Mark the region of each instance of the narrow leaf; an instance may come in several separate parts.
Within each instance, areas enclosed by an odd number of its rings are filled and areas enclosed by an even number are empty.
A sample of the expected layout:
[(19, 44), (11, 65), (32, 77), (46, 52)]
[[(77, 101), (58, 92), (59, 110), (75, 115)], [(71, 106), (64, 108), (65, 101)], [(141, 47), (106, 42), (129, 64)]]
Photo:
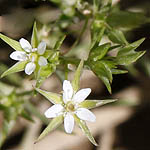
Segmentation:
[(85, 122), (86, 121), (80, 120), (75, 114), (74, 117), (76, 122), (82, 130), (83, 132), (87, 137), (90, 141), (92, 143), (96, 146), (98, 146), (98, 145), (95, 140), (87, 126)]
[(4, 41), (15, 50), (20, 51), (24, 51), (21, 47), (21, 46), (19, 42), (8, 37), (0, 33), (0, 38)]
[(61, 95), (54, 93), (46, 91), (36, 88), (36, 92), (37, 91), (50, 101), (51, 103), (56, 104), (62, 104), (62, 100)]
[(34, 22), (33, 30), (32, 33), (31, 44), (33, 48), (37, 48), (38, 47), (38, 43), (40, 42), (38, 42), (37, 29), (36, 22)]
[(56, 43), (54, 47), (54, 50), (59, 50), (62, 44), (66, 37), (66, 35), (61, 36), (60, 38)]
[(44, 130), (36, 141), (35, 143), (36, 143), (40, 140), (44, 138), (47, 134), (55, 129), (61, 124), (62, 124), (63, 120), (63, 115), (61, 115), (57, 117), (53, 119), (52, 119), (48, 126), (47, 126), (45, 130), (44, 128)]
[(81, 60), (79, 65), (75, 73), (74, 78), (72, 82), (72, 86), (74, 91), (78, 91), (79, 90), (80, 78), (81, 72), (83, 67), (84, 61), (85, 60)]
[(118, 52), (117, 57), (120, 57), (128, 55), (126, 54), (131, 54), (132, 51), (133, 53), (135, 49), (139, 46), (140, 46), (141, 42), (142, 44), (145, 39), (146, 38), (144, 38), (143, 38), (139, 40), (127, 45), (127, 46), (124, 47), (119, 49)]
[(29, 121), (34, 122), (34, 121), (31, 116), (27, 111), (23, 110), (20, 115), (24, 118)]
[(90, 109), (104, 105), (108, 103), (114, 102), (118, 99), (109, 99), (107, 100), (86, 100), (79, 104), (79, 107), (83, 107), (89, 109)]
[(27, 61), (21, 61), (19, 62), (18, 62), (10, 68), (4, 72), (1, 76), (1, 78), (10, 74), (17, 72), (23, 71), (25, 67), (25, 66), (27, 63)]

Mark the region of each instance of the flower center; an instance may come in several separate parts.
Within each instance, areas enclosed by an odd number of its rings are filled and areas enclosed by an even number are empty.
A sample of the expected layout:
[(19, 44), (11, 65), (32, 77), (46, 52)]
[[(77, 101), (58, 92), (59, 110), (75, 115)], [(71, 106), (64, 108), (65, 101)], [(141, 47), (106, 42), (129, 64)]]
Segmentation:
[(38, 59), (38, 55), (35, 53), (30, 53), (29, 57), (30, 61), (34, 62)]
[(70, 102), (68, 102), (66, 106), (67, 111), (71, 112), (75, 111), (75, 107), (74, 104), (73, 104)]

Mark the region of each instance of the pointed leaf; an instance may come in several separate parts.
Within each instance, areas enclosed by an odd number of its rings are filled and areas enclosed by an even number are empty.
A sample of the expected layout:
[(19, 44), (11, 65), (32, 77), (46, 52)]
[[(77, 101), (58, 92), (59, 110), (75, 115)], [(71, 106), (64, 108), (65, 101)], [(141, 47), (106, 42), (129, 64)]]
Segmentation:
[(111, 69), (112, 74), (121, 74), (128, 73), (128, 71), (126, 70), (113, 69)]
[(92, 143), (96, 146), (98, 146), (98, 145), (92, 135), (85, 122), (86, 121), (80, 120), (75, 114), (74, 117), (76, 122), (82, 130), (83, 132), (87, 137), (90, 141)]
[(139, 51), (141, 52), (136, 52), (129, 54), (125, 55), (127, 56), (119, 57), (117, 59), (117, 63), (120, 65), (128, 65), (134, 62), (138, 59), (145, 54), (146, 51)]
[(36, 83), (36, 87), (39, 88), (45, 79), (49, 77), (54, 71), (54, 70), (51, 65), (52, 64), (47, 64), (46, 66), (42, 66), (38, 68), (38, 66), (35, 71), (35, 75), (37, 82)]
[(21, 46), (19, 42), (8, 37), (0, 33), (0, 38), (4, 41), (15, 50), (18, 51), (24, 51)]
[(89, 60), (97, 61), (98, 60), (102, 59), (106, 54), (111, 45), (109, 44), (111, 43), (107, 43), (102, 45), (95, 47), (97, 48), (93, 47), (91, 50), (89, 56)]
[(10, 74), (17, 72), (23, 71), (25, 67), (25, 66), (27, 63), (27, 61), (21, 61), (23, 62), (18, 62), (10, 68), (4, 72), (1, 76), (1, 78)]
[(20, 115), (24, 118), (29, 121), (34, 122), (34, 121), (31, 116), (27, 111), (23, 110)]
[(40, 140), (44, 138), (47, 134), (55, 129), (61, 124), (63, 123), (63, 117), (64, 119), (63, 115), (61, 115), (57, 117), (53, 119), (52, 119), (48, 126), (47, 126), (45, 130), (44, 128), (44, 130), (36, 141), (35, 143), (36, 143)]
[(122, 31), (120, 30), (113, 29), (107, 32), (110, 33), (108, 35), (109, 39), (113, 42), (119, 44), (123, 44), (127, 45), (128, 43)]
[(81, 72), (83, 67), (84, 61), (85, 60), (81, 60), (79, 65), (75, 73), (74, 78), (72, 82), (72, 86), (74, 91), (78, 91), (79, 90), (80, 78)]
[(119, 49), (118, 52), (117, 57), (122, 57), (127, 55), (128, 54), (132, 54), (137, 47), (140, 46), (141, 42), (142, 44), (145, 39), (146, 38), (144, 38), (143, 38), (139, 40), (130, 44), (128, 44), (128, 45), (124, 47)]
[(100, 76), (98, 75), (99, 78), (103, 81), (109, 92), (111, 95), (112, 90), (111, 92), (111, 86), (109, 81), (108, 78), (104, 77), (105, 76)]
[(107, 100), (86, 100), (79, 104), (79, 107), (81, 107), (85, 108), (90, 109), (104, 105), (108, 103), (114, 102), (118, 99), (109, 99)]
[(62, 96), (58, 94), (46, 91), (36, 88), (36, 92), (37, 91), (50, 101), (51, 103), (56, 104), (62, 104)]
[(33, 30), (32, 33), (31, 44), (33, 48), (37, 48), (38, 47), (38, 43), (40, 42), (38, 42), (37, 29), (36, 22), (34, 22)]
[(66, 37), (66, 35), (61, 36), (60, 38), (56, 43), (54, 47), (54, 50), (59, 50), (62, 44)]

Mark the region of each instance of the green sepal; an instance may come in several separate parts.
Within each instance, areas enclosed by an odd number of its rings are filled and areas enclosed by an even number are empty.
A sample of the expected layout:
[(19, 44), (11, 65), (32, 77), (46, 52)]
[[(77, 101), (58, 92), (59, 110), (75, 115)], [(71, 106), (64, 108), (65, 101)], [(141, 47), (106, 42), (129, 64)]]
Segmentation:
[(39, 43), (38, 39), (37, 30), (36, 22), (34, 22), (33, 31), (32, 31), (31, 44), (33, 48), (37, 48)]
[(62, 104), (63, 103), (61, 95), (54, 93), (46, 91), (36, 88), (34, 89), (37, 91), (51, 102), (51, 103), (56, 104)]
[(1, 78), (13, 73), (23, 71), (25, 67), (25, 65), (26, 65), (28, 61), (22, 61), (18, 62), (10, 68), (4, 72), (1, 76)]
[(21, 46), (19, 42), (8, 37), (0, 33), (0, 38), (4, 41), (15, 50), (18, 51), (24, 51)]
[(145, 51), (136, 52), (135, 50), (145, 39), (143, 38), (133, 43), (129, 44), (128, 45), (124, 47), (119, 49), (117, 54), (117, 58), (116, 59), (118, 60), (116, 60), (119, 65), (128, 65), (134, 62), (143, 55), (144, 55)]
[(66, 35), (62, 35), (64, 36), (61, 36), (59, 40), (58, 39), (54, 47), (54, 50), (59, 50), (62, 44), (66, 37)]
[(79, 90), (80, 81), (80, 77), (83, 66), (84, 62), (84, 60), (81, 60), (79, 65), (75, 73), (74, 78), (72, 82), (72, 85), (73, 89), (75, 92)]
[(98, 145), (95, 140), (87, 126), (85, 122), (86, 121), (81, 120), (75, 115), (74, 114), (75, 121), (81, 129), (86, 136), (90, 141), (92, 143), (96, 146), (98, 146)]
[(104, 105), (108, 103), (114, 102), (118, 99), (107, 99), (109, 100), (105, 99), (107, 100), (86, 100), (80, 103), (79, 106), (79, 107), (84, 108), (90, 109), (98, 107)]
[(55, 129), (61, 124), (63, 123), (63, 119), (64, 119), (63, 115), (61, 115), (51, 120), (51, 122), (49, 124), (40, 135), (36, 141), (35, 143), (36, 143), (40, 140), (44, 138), (47, 134)]
[(36, 81), (37, 79), (36, 83), (36, 87), (39, 88), (45, 79), (49, 77), (54, 71), (51, 65), (52, 64), (48, 64), (45, 66), (38, 67), (40, 68), (34, 71), (37, 72), (34, 74), (38, 74), (36, 76)]

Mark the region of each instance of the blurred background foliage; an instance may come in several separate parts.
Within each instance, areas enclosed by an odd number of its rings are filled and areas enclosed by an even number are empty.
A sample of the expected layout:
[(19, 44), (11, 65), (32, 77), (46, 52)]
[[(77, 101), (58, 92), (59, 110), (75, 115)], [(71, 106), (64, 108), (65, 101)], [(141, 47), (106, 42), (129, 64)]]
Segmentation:
[[(44, 140), (34, 145), (33, 143), (43, 128), (49, 121), (41, 114), (49, 107), (49, 103), (42, 97), (36, 96), (33, 90), (32, 84), (35, 85), (35, 80), (30, 76), (25, 76), (23, 72), (13, 74), (1, 79), (0, 84), (0, 126), (1, 130), (0, 137), (0, 144), (3, 150), (11, 149), (38, 150), (44, 149), (61, 150), (65, 149), (76, 150), (92, 149), (101, 150), (119, 150), (123, 149), (132, 150), (150, 150), (149, 140), (150, 134), (149, 128), (150, 124), (149, 113), (150, 115), (150, 62), (149, 49), (150, 21), (150, 0), (113, 0), (111, 6), (111, 1), (105, 0), (50, 0), (10, 0), (0, 0), (0, 32), (14, 39), (18, 40), (22, 37), (29, 39), (31, 38), (33, 22), (37, 21), (38, 35), (39, 39), (46, 41), (48, 48), (53, 49), (65, 34), (66, 36), (61, 46), (56, 48), (60, 53), (59, 59), (52, 59), (54, 64), (53, 75), (43, 83), (42, 88), (50, 91), (57, 92), (61, 92), (61, 83), (67, 76), (72, 80), (72, 75), (81, 58), (87, 59), (85, 68), (81, 80), (81, 87), (88, 87), (92, 88), (91, 99), (118, 98), (118, 102), (94, 110), (97, 118), (96, 125), (89, 125), (93, 134), (100, 146), (96, 147), (92, 146), (89, 142), (85, 140), (84, 136), (80, 135), (80, 140), (77, 140), (78, 134), (73, 137), (67, 136), (62, 132), (58, 133), (57, 131), (51, 134)], [(9, 57), (12, 50), (8, 45), (1, 40), (0, 43), (0, 75), (15, 63)], [(119, 55), (117, 51), (127, 47), (127, 52)], [(61, 140), (62, 146), (56, 141)], [(138, 41), (144, 37), (144, 42)], [(143, 56), (135, 63), (133, 63), (141, 56)], [(73, 143), (63, 139), (70, 139)], [(127, 69), (128, 73), (124, 74)], [(101, 55), (98, 51), (102, 51)], [(145, 55), (143, 50), (146, 50)]]

